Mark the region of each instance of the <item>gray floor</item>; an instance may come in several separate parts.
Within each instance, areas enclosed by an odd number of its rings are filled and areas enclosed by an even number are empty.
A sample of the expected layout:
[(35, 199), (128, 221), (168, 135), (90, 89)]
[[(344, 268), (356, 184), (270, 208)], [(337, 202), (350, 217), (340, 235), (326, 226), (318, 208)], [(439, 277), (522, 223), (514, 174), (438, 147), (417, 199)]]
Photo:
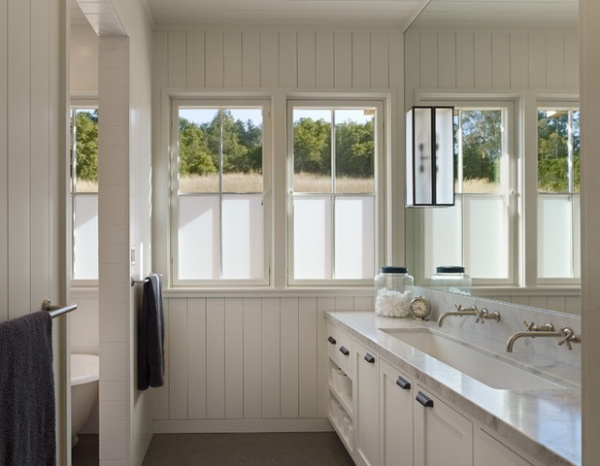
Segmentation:
[[(321, 466), (354, 466), (353, 462), (336, 434), (332, 432), (309, 433), (256, 433), (222, 434), (155, 434), (142, 466), (189, 466), (193, 465), (210, 466)], [(98, 435), (81, 435), (79, 444), (73, 449), (73, 466), (98, 466)]]

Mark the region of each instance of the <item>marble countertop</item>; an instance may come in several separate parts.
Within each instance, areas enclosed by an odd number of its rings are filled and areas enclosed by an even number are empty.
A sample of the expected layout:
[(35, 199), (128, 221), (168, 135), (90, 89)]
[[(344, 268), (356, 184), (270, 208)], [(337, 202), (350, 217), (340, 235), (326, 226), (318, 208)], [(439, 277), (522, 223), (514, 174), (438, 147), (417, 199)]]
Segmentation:
[[(534, 355), (522, 360), (508, 358), (504, 345), (475, 334), (472, 339), (462, 331), (451, 328), (439, 328), (436, 322), (426, 322), (377, 316), (372, 312), (328, 312), (327, 319), (399, 369), (436, 392), (491, 431), (496, 433), (546, 465), (581, 465), (581, 392), (579, 386), (573, 382), (573, 368), (563, 363), (550, 364), (548, 359)], [(379, 329), (403, 329), (424, 327), (440, 331), (459, 343), (477, 347), (498, 359), (511, 360), (513, 364), (544, 376), (560, 385), (558, 389), (517, 390), (493, 388), (470, 377), (385, 333)]]

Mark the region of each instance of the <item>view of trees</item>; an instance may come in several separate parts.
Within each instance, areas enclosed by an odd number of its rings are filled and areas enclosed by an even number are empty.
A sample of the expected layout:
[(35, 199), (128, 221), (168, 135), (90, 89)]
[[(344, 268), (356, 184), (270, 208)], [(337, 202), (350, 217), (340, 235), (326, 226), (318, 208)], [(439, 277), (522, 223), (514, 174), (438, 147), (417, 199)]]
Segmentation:
[(98, 110), (86, 111), (80, 110), (76, 112), (75, 123), (76, 147), (75, 145), (76, 155), (76, 179), (94, 182), (98, 181)]

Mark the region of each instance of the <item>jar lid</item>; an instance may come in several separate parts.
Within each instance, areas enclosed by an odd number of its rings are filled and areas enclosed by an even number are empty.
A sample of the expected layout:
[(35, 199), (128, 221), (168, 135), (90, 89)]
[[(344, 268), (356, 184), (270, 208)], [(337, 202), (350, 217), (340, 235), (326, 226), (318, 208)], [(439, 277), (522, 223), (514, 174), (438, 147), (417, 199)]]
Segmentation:
[(384, 266), (382, 267), (381, 268), (381, 273), (395, 273), (404, 274), (408, 273), (408, 269), (406, 267), (394, 266)]
[(438, 266), (436, 269), (437, 273), (463, 273), (466, 271), (465, 270), (464, 266)]

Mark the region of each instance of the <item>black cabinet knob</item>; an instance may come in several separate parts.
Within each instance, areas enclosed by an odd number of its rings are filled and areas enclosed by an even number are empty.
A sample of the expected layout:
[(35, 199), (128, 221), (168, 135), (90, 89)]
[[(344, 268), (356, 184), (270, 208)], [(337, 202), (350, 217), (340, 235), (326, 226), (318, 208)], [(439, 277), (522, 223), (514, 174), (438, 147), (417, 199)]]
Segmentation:
[(336, 344), (336, 339), (331, 336), (328, 337), (328, 342), (334, 345)]
[(339, 350), (343, 355), (348, 356), (350, 353), (348, 349), (343, 346), (342, 345), (339, 349)]
[(364, 360), (366, 361), (370, 364), (374, 364), (375, 362), (375, 357), (368, 353), (366, 353), (365, 357), (364, 355)]
[(425, 407), (429, 408), (433, 407), (434, 403), (432, 399), (427, 396), (423, 393), (419, 391), (416, 400)]
[(411, 386), (410, 382), (409, 382), (400, 376), (399, 376), (396, 382), (397, 385), (404, 390), (408, 390), (412, 387)]

